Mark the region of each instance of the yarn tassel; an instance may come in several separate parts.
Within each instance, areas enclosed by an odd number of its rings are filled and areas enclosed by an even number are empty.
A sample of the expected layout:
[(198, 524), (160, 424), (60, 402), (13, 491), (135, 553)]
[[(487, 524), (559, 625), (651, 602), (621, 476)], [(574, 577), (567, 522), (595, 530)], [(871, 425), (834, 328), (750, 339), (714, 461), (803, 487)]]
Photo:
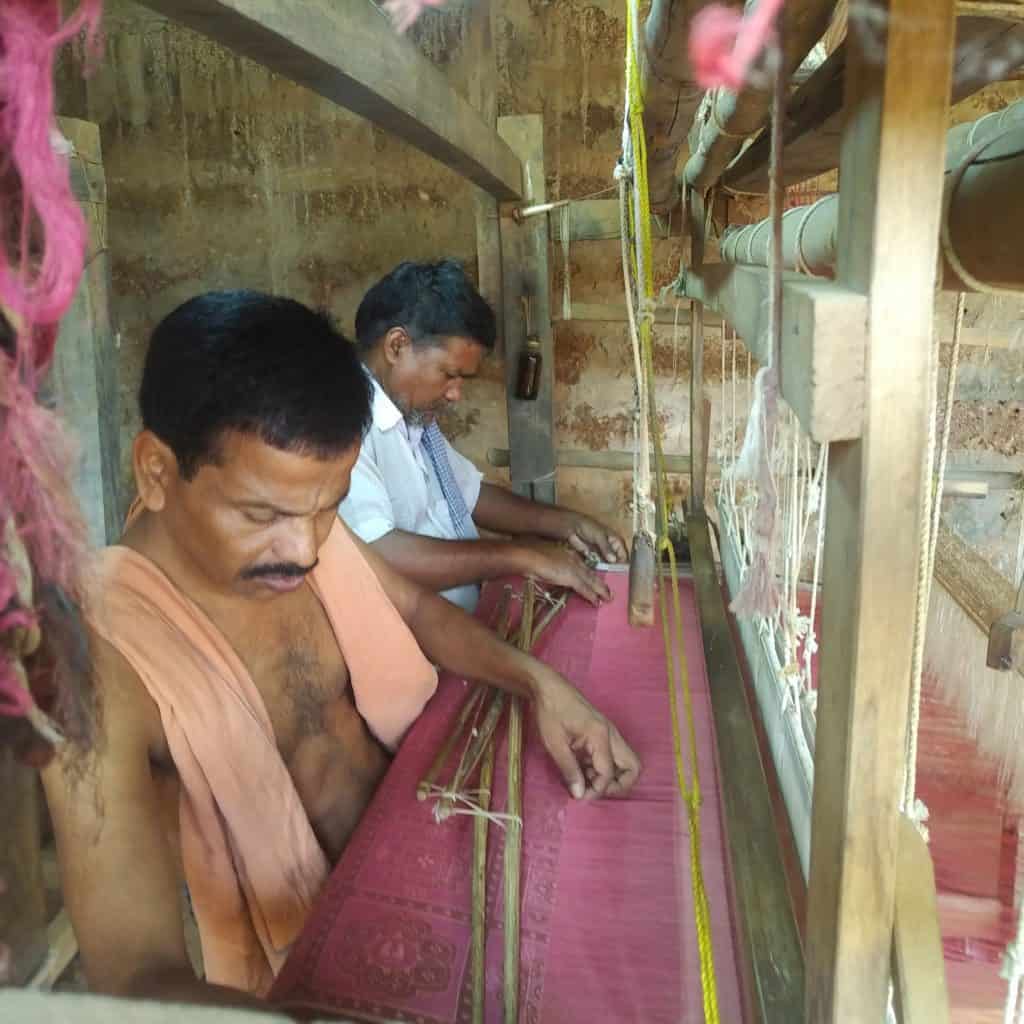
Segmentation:
[(773, 559), (777, 528), (778, 495), (772, 471), (771, 459), (778, 416), (778, 375), (773, 367), (764, 367), (756, 374), (750, 415), (742, 449), (733, 470), (734, 479), (749, 481), (755, 485), (757, 498), (752, 520), (750, 542), (751, 562), (742, 585), (730, 605), (730, 610), (740, 618), (769, 618), (777, 612), (781, 599), (773, 568)]

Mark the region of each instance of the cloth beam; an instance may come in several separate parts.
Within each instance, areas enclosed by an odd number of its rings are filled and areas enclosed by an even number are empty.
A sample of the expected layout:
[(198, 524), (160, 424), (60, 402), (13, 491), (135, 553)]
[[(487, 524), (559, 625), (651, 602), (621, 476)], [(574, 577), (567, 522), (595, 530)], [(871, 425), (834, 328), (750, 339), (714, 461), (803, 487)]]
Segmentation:
[[(627, 579), (611, 573), (605, 578), (616, 599), (596, 611), (574, 598), (541, 640), (539, 656), (574, 681), (619, 727), (644, 761), (644, 772), (629, 800), (573, 802), (528, 720), (524, 753), (524, 800), (521, 1008), (523, 1021), (552, 1024), (576, 1020), (685, 1024), (702, 1022), (702, 1003), (690, 881), (686, 812), (676, 787), (661, 629), (631, 630), (626, 623)], [(435, 697), (411, 731), (325, 888), (270, 995), (277, 1006), (357, 1015), (367, 1019), (452, 1024), (469, 1020), (469, 980), (472, 819), (463, 816), (436, 825), (430, 803), (416, 801), (416, 785), (446, 737), (469, 689), (465, 681), (444, 676)], [(722, 1020), (742, 1021), (710, 705), (692, 584), (681, 581), (704, 803), (702, 853), (711, 913)], [(502, 832), (493, 826), (488, 851), (486, 1021), (501, 1021)], [(492, 810), (505, 807), (504, 731), (501, 727)], [(478, 614), (486, 620), (501, 591), (500, 584), (486, 586)]]

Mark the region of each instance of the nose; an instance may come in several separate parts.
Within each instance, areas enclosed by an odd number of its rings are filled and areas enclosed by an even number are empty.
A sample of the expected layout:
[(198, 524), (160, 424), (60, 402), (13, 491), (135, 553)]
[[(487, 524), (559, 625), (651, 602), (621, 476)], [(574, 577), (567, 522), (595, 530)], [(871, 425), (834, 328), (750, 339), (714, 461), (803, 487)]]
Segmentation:
[(450, 403), (455, 403), (461, 400), (463, 382), (461, 378), (451, 381), (445, 390), (444, 395), (445, 400)]
[(276, 539), (275, 548), (275, 555), (278, 560), (304, 567), (312, 566), (317, 560), (320, 543), (314, 517), (296, 517), (286, 521), (283, 529)]

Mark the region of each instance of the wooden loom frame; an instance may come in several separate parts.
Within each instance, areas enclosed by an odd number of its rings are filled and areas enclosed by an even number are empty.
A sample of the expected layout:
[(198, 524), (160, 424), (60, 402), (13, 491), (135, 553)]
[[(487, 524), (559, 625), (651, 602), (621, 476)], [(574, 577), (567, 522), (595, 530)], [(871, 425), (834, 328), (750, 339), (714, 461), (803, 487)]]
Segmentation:
[[(797, 279), (787, 284), (787, 340), (781, 369), (783, 393), (816, 438), (837, 441), (832, 467), (826, 585), (830, 600), (823, 639), (825, 688), (818, 723), (819, 751), (828, 750), (816, 776), (816, 814), (812, 829), (806, 1019), (815, 1022), (882, 1018), (893, 941), (894, 895), (901, 850), (915, 846), (899, 822), (895, 783), (902, 765), (921, 463), (924, 446), (934, 252), (952, 37), (953, 0), (891, 0), (892, 11), (919, 16), (938, 8), (943, 23), (929, 41), (941, 59), (921, 61), (920, 40), (894, 20), (884, 68), (872, 64), (852, 46), (848, 54), (842, 231), (844, 259), (836, 286), (815, 287)], [(478, 219), (482, 286), (504, 291), (504, 338), (509, 349), (527, 330), (517, 297), (525, 291), (540, 297), (535, 308), (549, 371), (552, 366), (545, 217), (516, 225), (509, 204), (517, 200), (543, 201), (543, 156), (538, 118), (519, 118), (495, 130), (492, 98), (481, 97), (481, 117), (407, 41), (398, 40), (373, 6), (324, 0), (142, 0), (153, 8), (351, 109), (462, 174), (482, 189), (479, 210), (502, 208), (490, 229)], [(759, 1019), (796, 1019), (771, 1015), (803, 994), (798, 979), (772, 972), (770, 942), (793, 943), (794, 929), (779, 901), (778, 877), (771, 882), (782, 940), (770, 919), (749, 913), (759, 893), (756, 864), (772, 831), (752, 779), (733, 776), (726, 797), (733, 867), (744, 901), (740, 908), (749, 948), (764, 952), (756, 968)], [(707, 654), (721, 677), (738, 677), (702, 507), (691, 509), (690, 528)], [(510, 401), (510, 444), (513, 481), (519, 491), (553, 499), (553, 452), (549, 390), (537, 428), (530, 432)], [(700, 368), (703, 342), (702, 302), (717, 308), (754, 339), (766, 276), (752, 270), (714, 285), (710, 270), (693, 305), (694, 368)], [(732, 767), (759, 768), (737, 691), (720, 685), (717, 675), (712, 685), (720, 747)], [(694, 386), (694, 493), (702, 497), (706, 473), (699, 371)], [(896, 622), (908, 639), (883, 659), (873, 649), (872, 636)], [(913, 167), (904, 162), (898, 134), (909, 124), (925, 139)], [(694, 194), (689, 205), (697, 266), (703, 249), (703, 198)], [(907, 373), (914, 384), (904, 395), (887, 393), (884, 372)], [(893, 251), (910, 270), (910, 287), (885, 272)], [(887, 451), (886, 438), (900, 436), (904, 455)], [(897, 941), (897, 960), (905, 963), (913, 951)], [(757, 835), (743, 821), (744, 809), (759, 822)]]
[[(891, 963), (896, 965), (897, 1001), (907, 1021), (949, 1019), (928, 849), (899, 814), (899, 782), (903, 773), (927, 435), (933, 346), (931, 334), (954, 33), (954, 0), (890, 0), (884, 60), (873, 62), (857, 32), (847, 38), (844, 118), (840, 165), (840, 263), (834, 284), (786, 275), (780, 390), (814, 440), (831, 442), (825, 555), (821, 679), (814, 749), (813, 802), (800, 767), (786, 762), (785, 723), (776, 722), (774, 754), (809, 872), (804, 1020), (817, 1023), (884, 1019)], [(731, 267), (700, 270), (686, 282), (695, 306), (706, 302), (748, 338), (760, 337), (762, 297), (768, 294), (767, 271)], [(721, 536), (726, 575), (735, 588), (739, 571), (732, 539)], [(691, 524), (706, 531), (702, 502), (691, 507)], [(741, 624), (747, 650), (757, 652), (756, 630)], [(693, 365), (701, 356), (700, 320), (695, 318)], [(692, 231), (703, 232), (703, 217), (691, 216)], [(694, 442), (690, 459), (697, 466), (703, 450)], [(693, 402), (692, 417), (701, 416), (701, 403)], [(929, 22), (930, 36), (919, 34), (922, 22)], [(766, 716), (781, 714), (766, 704)]]

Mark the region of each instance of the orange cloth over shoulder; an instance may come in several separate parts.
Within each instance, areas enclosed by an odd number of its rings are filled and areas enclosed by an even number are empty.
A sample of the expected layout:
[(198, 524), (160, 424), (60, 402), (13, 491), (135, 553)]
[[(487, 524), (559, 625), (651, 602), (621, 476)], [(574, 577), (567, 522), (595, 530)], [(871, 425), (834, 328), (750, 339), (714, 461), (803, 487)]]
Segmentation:
[[(258, 994), (268, 991), (330, 870), (275, 742), (272, 725), (262, 698), (238, 654), (200, 608), (177, 589), (153, 562), (123, 545), (102, 550), (90, 588), (87, 616), (91, 627), (128, 660), (156, 704), (181, 783), (179, 815), (184, 868), (198, 924), (208, 980)], [(350, 674), (356, 706), (375, 736), (393, 750), (436, 689), (437, 676), (340, 519), (322, 548), (311, 581), (331, 623)]]

